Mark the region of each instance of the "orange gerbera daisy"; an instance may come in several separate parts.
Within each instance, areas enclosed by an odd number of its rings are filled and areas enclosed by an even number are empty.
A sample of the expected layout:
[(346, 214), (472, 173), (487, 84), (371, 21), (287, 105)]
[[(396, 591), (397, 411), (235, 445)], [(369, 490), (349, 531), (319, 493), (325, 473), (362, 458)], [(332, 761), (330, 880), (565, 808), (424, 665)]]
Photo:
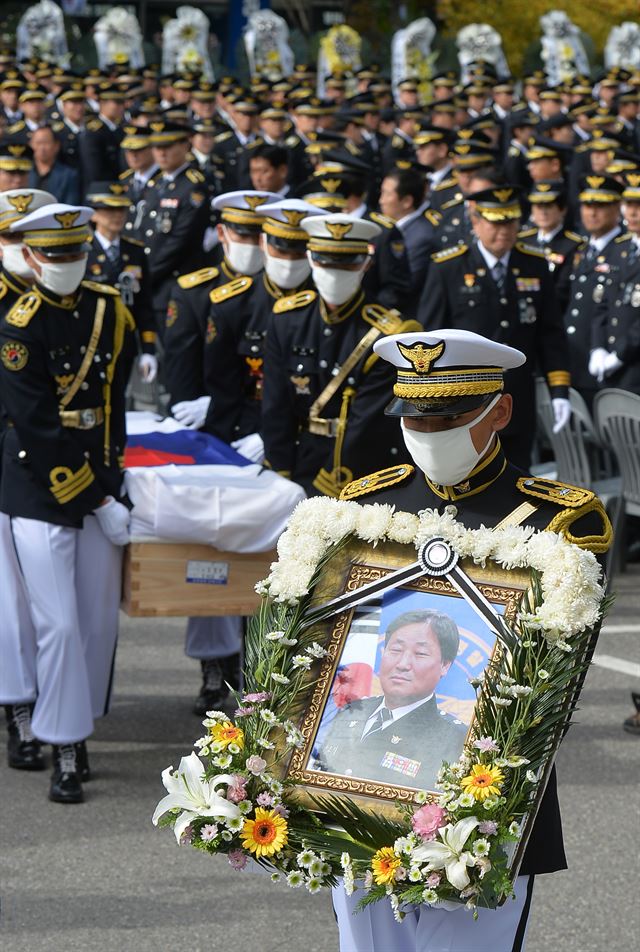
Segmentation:
[(374, 881), (379, 885), (383, 885), (393, 881), (396, 871), (401, 864), (401, 859), (396, 856), (392, 847), (383, 847), (376, 852), (372, 859), (372, 869)]
[(288, 840), (288, 826), (286, 820), (275, 811), (256, 807), (255, 814), (255, 819), (245, 819), (241, 835), (243, 846), (259, 858), (263, 856), (271, 856), (281, 850)]
[(499, 768), (481, 764), (476, 764), (471, 769), (471, 773), (461, 780), (461, 785), (465, 791), (472, 794), (476, 800), (484, 800), (491, 796), (500, 794), (500, 789), (504, 776)]
[(225, 749), (232, 743), (235, 743), (241, 750), (244, 746), (244, 733), (242, 729), (236, 726), (229, 721), (215, 723), (210, 729), (210, 733), (214, 741), (223, 744)]

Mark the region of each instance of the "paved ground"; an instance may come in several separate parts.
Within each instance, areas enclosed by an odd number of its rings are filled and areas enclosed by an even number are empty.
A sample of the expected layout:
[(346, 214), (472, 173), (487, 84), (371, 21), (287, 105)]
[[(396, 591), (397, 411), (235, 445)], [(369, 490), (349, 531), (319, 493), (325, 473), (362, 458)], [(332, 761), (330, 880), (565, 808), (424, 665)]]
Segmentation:
[[(92, 763), (98, 776), (87, 787), (87, 803), (76, 807), (53, 805), (46, 798), (48, 774), (25, 775), (0, 765), (0, 892), (1, 896), (0, 947), (4, 952), (135, 952), (251, 950), (257, 952), (336, 952), (337, 934), (328, 899), (273, 886), (265, 877), (231, 872), (224, 860), (213, 860), (186, 848), (178, 848), (171, 832), (154, 830), (149, 820), (162, 791), (160, 771), (188, 751), (199, 725), (188, 709), (198, 680), (195, 665), (182, 655), (182, 621), (123, 620), (114, 709), (91, 741)], [(637, 896), (640, 839), (637, 789), (640, 740), (622, 732), (619, 725), (630, 711), (629, 688), (640, 687), (639, 570), (620, 577), (618, 601), (597, 649), (606, 667), (594, 665), (588, 677), (581, 710), (559, 756), (560, 790), (571, 871), (538, 879), (527, 952), (621, 952), (635, 946), (640, 929)]]

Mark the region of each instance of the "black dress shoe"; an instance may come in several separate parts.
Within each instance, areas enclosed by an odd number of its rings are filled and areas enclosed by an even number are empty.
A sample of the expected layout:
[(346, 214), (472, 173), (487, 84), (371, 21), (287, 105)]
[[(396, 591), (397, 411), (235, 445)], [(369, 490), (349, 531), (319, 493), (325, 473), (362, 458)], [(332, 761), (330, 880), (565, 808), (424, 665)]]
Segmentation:
[(33, 735), (31, 728), (31, 705), (27, 704), (20, 705), (5, 705), (5, 710), (9, 737), (7, 746), (8, 754), (8, 764), (10, 768), (32, 771), (40, 771), (45, 769), (45, 765), (41, 744)]
[(82, 783), (90, 781), (92, 777), (89, 762), (87, 747), (85, 741), (82, 741), (75, 744), (77, 771), (80, 779)]
[(76, 752), (74, 743), (66, 745), (52, 745), (54, 765), (49, 794), (49, 800), (60, 803), (83, 803), (84, 797), (76, 762)]
[(194, 704), (193, 713), (200, 716), (204, 716), (208, 710), (220, 709), (229, 694), (227, 687), (223, 683), (222, 670), (218, 659), (201, 659), (203, 682), (198, 696)]

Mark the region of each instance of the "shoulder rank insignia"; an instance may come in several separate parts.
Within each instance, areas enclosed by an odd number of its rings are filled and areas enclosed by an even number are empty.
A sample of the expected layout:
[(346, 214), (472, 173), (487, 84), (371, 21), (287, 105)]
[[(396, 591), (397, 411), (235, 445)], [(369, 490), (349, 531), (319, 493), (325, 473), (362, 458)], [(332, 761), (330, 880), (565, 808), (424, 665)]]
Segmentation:
[(87, 122), (85, 126), (86, 130), (93, 132), (97, 131), (102, 128), (103, 124), (100, 119), (96, 118), (97, 119), (91, 119)]
[(0, 300), (2, 300), (7, 293), (8, 289), (7, 285), (1, 276), (0, 277)]
[(527, 237), (531, 237), (537, 234), (537, 228), (529, 228), (524, 230), (523, 230), (518, 233), (518, 238), (522, 239)]
[(457, 179), (450, 177), (443, 180), (434, 187), (433, 190), (434, 192), (444, 190), (452, 187), (457, 184)]
[[(564, 235), (571, 240), (581, 244), (585, 243), (588, 240), (584, 237), (575, 232), (570, 230), (565, 230)], [(616, 241), (620, 241), (620, 238), (617, 238)]]
[(435, 227), (439, 225), (442, 220), (442, 216), (437, 210), (431, 209), (427, 209), (424, 213), (423, 217), (431, 224)]
[(534, 257), (541, 258), (545, 257), (544, 253), (538, 248), (531, 245), (526, 244), (523, 242), (518, 241), (515, 246), (517, 250), (525, 254), (530, 255)]
[(339, 498), (343, 500), (349, 500), (391, 487), (405, 481), (415, 472), (415, 468), (407, 463), (403, 465), (390, 467), (358, 479), (351, 482), (344, 487)]
[(125, 180), (134, 174), (134, 170), (132, 169), (127, 169), (119, 174), (118, 179), (121, 180)]
[(202, 173), (198, 170), (192, 168), (186, 169), (186, 176), (189, 181), (193, 184), (200, 184), (204, 182), (205, 178)]
[(215, 304), (221, 303), (248, 290), (253, 285), (253, 278), (246, 276), (240, 276), (223, 285), (219, 286), (211, 291), (209, 297), (211, 302)]
[(401, 149), (407, 145), (404, 139), (400, 136), (394, 134), (391, 144), (392, 148), (397, 149)]
[(443, 203), (441, 207), (443, 211), (447, 211), (455, 207), (462, 205), (464, 200), (456, 195), (453, 198)]
[(82, 280), (82, 287), (93, 291), (100, 294), (107, 294), (115, 296), (119, 296), (119, 290), (113, 286), (88, 280)]
[[(622, 234), (614, 239), (614, 243), (624, 243), (630, 241), (632, 237), (631, 233), (627, 232)], [(587, 239), (581, 238), (582, 242)], [(574, 233), (570, 233), (566, 232), (568, 234), (574, 235)], [(579, 237), (578, 235), (574, 237)]]
[(553, 480), (530, 476), (525, 476), (518, 479), (517, 488), (523, 493), (569, 508), (579, 508), (594, 499), (594, 493), (590, 490)]
[(447, 261), (468, 252), (468, 245), (464, 244), (459, 244), (435, 253), (431, 257), (435, 263), (441, 263)]
[(283, 313), (309, 305), (316, 299), (317, 295), (316, 291), (309, 289), (278, 299), (275, 303), (273, 309), (273, 313), (278, 314)]
[(6, 321), (9, 325), (21, 328), (27, 327), (42, 303), (42, 297), (36, 292), (27, 292), (18, 299), (6, 316)]
[(186, 289), (192, 288), (214, 279), (219, 275), (219, 269), (216, 267), (206, 267), (190, 273), (182, 275), (177, 279), (178, 284), (181, 288)]
[(362, 316), (365, 321), (386, 335), (399, 333), (403, 323), (403, 319), (400, 313), (394, 309), (389, 309), (379, 304), (372, 303), (364, 306), (362, 310)]
[(16, 341), (6, 341), (0, 350), (0, 358), (4, 367), (13, 372), (22, 370), (26, 365), (28, 361), (28, 350), (26, 346), (20, 342)]
[(144, 242), (138, 239), (123, 235), (122, 234), (121, 240), (131, 245), (139, 247), (144, 247)]
[(232, 135), (232, 131), (226, 131), (217, 135), (214, 139), (214, 143), (220, 143), (225, 141), (229, 139)]
[(375, 223), (385, 228), (390, 229), (394, 227), (395, 221), (391, 218), (380, 213), (376, 212), (371, 212), (369, 215), (370, 220)]

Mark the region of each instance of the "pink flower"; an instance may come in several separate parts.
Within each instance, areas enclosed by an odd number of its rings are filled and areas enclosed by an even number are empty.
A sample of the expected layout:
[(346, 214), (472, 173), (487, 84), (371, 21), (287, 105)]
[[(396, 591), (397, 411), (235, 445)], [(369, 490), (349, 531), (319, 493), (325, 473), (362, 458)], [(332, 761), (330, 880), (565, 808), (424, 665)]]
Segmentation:
[(412, 820), (412, 826), (414, 831), (425, 840), (433, 840), (439, 828), (445, 825), (446, 815), (446, 811), (441, 807), (434, 803), (427, 803), (414, 814)]
[(266, 768), (267, 764), (265, 760), (257, 755), (254, 754), (249, 757), (246, 762), (246, 767), (249, 772), (256, 776), (260, 775)]
[(429, 888), (436, 888), (440, 884), (441, 880), (440, 874), (434, 872), (429, 875), (425, 880), (426, 884)]
[(193, 827), (189, 824), (184, 830), (180, 838), (180, 845), (188, 845), (192, 843), (193, 837)]
[(213, 824), (204, 824), (200, 831), (200, 837), (203, 842), (209, 842), (217, 837), (218, 830), (217, 826)]
[(482, 835), (495, 835), (498, 829), (498, 824), (494, 821), (482, 821), (478, 827), (478, 832)]
[(272, 794), (268, 793), (267, 791), (263, 791), (257, 796), (256, 801), (259, 806), (264, 807), (271, 807), (273, 804), (273, 798)]
[(242, 870), (246, 866), (248, 857), (241, 849), (236, 849), (228, 852), (228, 860), (233, 869), (238, 870)]
[(246, 798), (246, 787), (247, 779), (241, 775), (234, 774), (230, 783), (227, 788), (227, 799), (235, 803), (239, 803)]
[(239, 707), (234, 713), (234, 717), (246, 717), (252, 714), (255, 710), (255, 708), (251, 706), (247, 706), (245, 707)]
[(289, 817), (290, 813), (288, 809), (282, 804), (278, 804), (273, 808), (273, 812), (277, 813), (277, 814), (285, 819)]
[(244, 695), (243, 699), (243, 703), (260, 703), (265, 701), (271, 698), (271, 692), (260, 692), (258, 693), (251, 693)]
[(500, 748), (496, 743), (492, 737), (482, 737), (473, 741), (473, 746), (481, 752), (483, 753), (498, 752)]

